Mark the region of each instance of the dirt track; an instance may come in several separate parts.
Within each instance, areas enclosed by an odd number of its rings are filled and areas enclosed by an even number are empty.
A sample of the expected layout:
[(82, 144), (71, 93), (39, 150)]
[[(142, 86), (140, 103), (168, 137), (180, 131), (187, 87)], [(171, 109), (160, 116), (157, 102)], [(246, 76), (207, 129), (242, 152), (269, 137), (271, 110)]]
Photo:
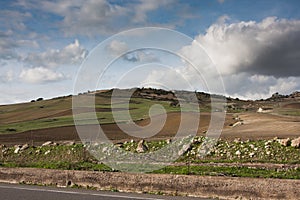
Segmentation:
[[(244, 113), (237, 116), (243, 121), (243, 125), (232, 127), (228, 125), (235, 123), (232, 114), (227, 114), (226, 119), (221, 138), (230, 139), (240, 138), (244, 140), (249, 139), (253, 140), (260, 139), (267, 139), (277, 137), (284, 138), (288, 137), (292, 138), (300, 136), (300, 117), (285, 117), (262, 113)], [(30, 131), (22, 133), (4, 135), (0, 135), (0, 144), (20, 144), (27, 143), (40, 144), (46, 141), (59, 141), (72, 140), (79, 141), (80, 139), (74, 126), (70, 126), (66, 127), (52, 128)], [(154, 137), (148, 138), (153, 140), (172, 137), (176, 134), (182, 117), (185, 121), (187, 123), (191, 122), (193, 117), (196, 117), (191, 113), (184, 113), (181, 117), (180, 113), (169, 113), (165, 124), (162, 130)], [(104, 125), (100, 125), (106, 135), (110, 140), (119, 141), (128, 140), (134, 138), (126, 134), (115, 124), (108, 124)], [(207, 130), (211, 117), (209, 113), (201, 113), (200, 121), (198, 131), (198, 135), (204, 135), (203, 131)], [(149, 118), (136, 123), (139, 125), (144, 126), (150, 123)], [(87, 128), (92, 131), (97, 126), (90, 125)], [(155, 120), (160, 120), (161, 116), (157, 116)]]

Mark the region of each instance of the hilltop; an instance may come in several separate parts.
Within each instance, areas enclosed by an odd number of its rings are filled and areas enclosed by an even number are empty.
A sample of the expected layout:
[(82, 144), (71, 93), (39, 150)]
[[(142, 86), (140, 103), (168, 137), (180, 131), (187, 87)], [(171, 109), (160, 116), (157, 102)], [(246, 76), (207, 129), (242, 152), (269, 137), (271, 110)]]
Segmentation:
[[(244, 100), (201, 92), (181, 91), (166, 91), (161, 89), (145, 88), (135, 88), (131, 89), (118, 89), (91, 91), (76, 95), (83, 97), (95, 97), (95, 110), (101, 127), (111, 140), (117, 141), (128, 139), (135, 139), (123, 133), (115, 123), (114, 119), (111, 112), (111, 97), (114, 92), (119, 95), (113, 98), (118, 113), (122, 114), (126, 112), (126, 102), (121, 94), (132, 93), (130, 101), (130, 113), (132, 118), (138, 125), (145, 126), (151, 122), (148, 115), (150, 107), (155, 104), (159, 104), (163, 106), (168, 113), (168, 117), (164, 127), (156, 136), (149, 139), (169, 138), (175, 135), (180, 123), (181, 117), (185, 117), (188, 121), (194, 117), (193, 110), (187, 110), (181, 114), (180, 100), (199, 107), (201, 113), (198, 134), (203, 135), (207, 129), (210, 121), (211, 101), (211, 97), (218, 99), (226, 99), (226, 104), (220, 103), (223, 109), (214, 111), (226, 112), (226, 119), (221, 137), (229, 139), (239, 138), (248, 139), (254, 139), (276, 137), (296, 137), (300, 129), (299, 125), (300, 109), (300, 92), (295, 92), (289, 95), (281, 95), (276, 93), (269, 98), (254, 101), (252, 100)], [(54, 141), (75, 140), (79, 140), (74, 124), (72, 112), (72, 95), (46, 100), (39, 98), (30, 102), (18, 104), (0, 106), (0, 143), (14, 144), (15, 143), (40, 143), (50, 140)], [(84, 113), (93, 112), (92, 108), (83, 108), (80, 110)], [(154, 119), (160, 120), (159, 112)], [(96, 126), (87, 121), (87, 126)]]

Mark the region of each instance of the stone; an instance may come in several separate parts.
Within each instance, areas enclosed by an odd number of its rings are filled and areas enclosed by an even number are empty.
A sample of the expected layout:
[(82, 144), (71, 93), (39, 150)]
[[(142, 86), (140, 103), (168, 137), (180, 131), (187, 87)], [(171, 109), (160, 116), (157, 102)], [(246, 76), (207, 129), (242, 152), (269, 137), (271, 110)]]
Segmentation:
[(53, 142), (52, 141), (48, 141), (44, 143), (43, 142), (42, 146), (49, 146), (53, 144)]
[(143, 153), (148, 150), (147, 145), (146, 147), (145, 142), (146, 141), (143, 140), (139, 141), (139, 142), (137, 146), (136, 151), (139, 153)]
[(292, 140), (291, 142), (291, 146), (297, 148), (299, 148), (300, 146), (300, 137), (297, 138)]
[(184, 144), (178, 153), (178, 156), (180, 156), (187, 152), (189, 150), (190, 146), (189, 144), (185, 144), (185, 146)]
[(235, 123), (231, 126), (234, 127), (238, 126), (243, 125), (243, 122), (239, 121)]
[(16, 146), (14, 152), (16, 154), (18, 154), (21, 148), (20, 146)]
[(52, 151), (49, 150), (44, 153), (46, 155), (50, 153)]
[(241, 152), (239, 150), (235, 152), (235, 155), (240, 156), (241, 154)]
[(291, 142), (290, 139), (291, 138), (286, 138), (288, 139), (279, 139), (277, 140), (279, 144), (281, 144), (283, 146), (289, 146)]
[(239, 138), (237, 138), (235, 139), (234, 140), (235, 143), (240, 143), (241, 141), (241, 139)]
[(20, 151), (21, 151), (25, 150), (29, 148), (29, 145), (28, 144), (24, 144), (20, 149)]

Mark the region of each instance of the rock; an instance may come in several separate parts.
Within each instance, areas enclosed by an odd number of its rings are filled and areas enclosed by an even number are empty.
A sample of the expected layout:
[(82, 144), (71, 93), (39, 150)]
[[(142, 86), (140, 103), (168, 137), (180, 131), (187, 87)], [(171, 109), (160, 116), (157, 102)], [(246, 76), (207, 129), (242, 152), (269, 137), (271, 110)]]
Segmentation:
[(44, 153), (46, 155), (50, 153), (52, 151), (49, 150)]
[(178, 153), (178, 156), (180, 156), (187, 152), (189, 150), (190, 146), (189, 144), (187, 144), (183, 145), (183, 146)]
[(139, 153), (143, 153), (148, 150), (147, 145), (146, 147), (145, 142), (146, 141), (142, 140), (138, 143), (138, 145), (136, 149), (137, 152)]
[(261, 107), (256, 111), (259, 113), (265, 112), (264, 111)]
[(289, 146), (291, 142), (289, 138), (285, 139), (279, 139), (277, 140), (279, 144), (281, 144), (283, 146)]
[(241, 154), (241, 152), (239, 150), (235, 152), (235, 155), (240, 156)]
[(25, 150), (29, 148), (29, 145), (28, 144), (24, 144), (20, 149), (20, 151), (21, 151)]
[(20, 146), (16, 146), (14, 152), (16, 154), (18, 154), (21, 148)]
[(243, 122), (239, 121), (235, 123), (231, 126), (234, 127), (238, 126), (243, 125)]
[(52, 141), (48, 141), (44, 143), (43, 142), (42, 146), (49, 146), (53, 144), (53, 142)]
[(291, 142), (291, 146), (297, 148), (299, 148), (300, 146), (300, 137), (297, 138), (292, 140)]
[(166, 142), (168, 144), (169, 144), (173, 141), (171, 139), (167, 139)]
[(234, 140), (235, 143), (240, 143), (241, 141), (241, 139), (239, 138), (237, 138), (235, 139)]

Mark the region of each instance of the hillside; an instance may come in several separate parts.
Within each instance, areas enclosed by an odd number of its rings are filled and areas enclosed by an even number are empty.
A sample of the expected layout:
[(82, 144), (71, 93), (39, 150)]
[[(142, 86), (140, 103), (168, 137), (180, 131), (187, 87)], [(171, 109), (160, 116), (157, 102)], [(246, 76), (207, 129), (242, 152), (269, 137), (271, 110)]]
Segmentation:
[[(210, 94), (199, 92), (196, 93), (197, 98), (197, 102), (192, 98), (196, 92), (183, 91), (165, 91), (160, 89), (144, 88), (136, 88), (132, 89), (124, 90), (115, 89), (90, 92), (78, 95), (89, 98), (95, 96), (95, 109), (99, 123), (109, 138), (117, 141), (132, 138), (122, 132), (115, 123), (111, 110), (111, 96), (113, 92), (118, 92), (118, 96), (113, 98), (117, 114), (123, 115), (126, 111), (126, 102), (122, 94), (128, 92), (132, 93), (129, 106), (132, 119), (139, 125), (144, 126), (151, 122), (148, 120), (150, 107), (155, 104), (159, 104), (163, 106), (168, 114), (166, 123), (162, 130), (153, 139), (171, 137), (175, 134), (180, 122), (181, 117), (189, 118), (193, 118), (193, 107), (180, 114), (181, 109), (178, 101), (184, 101), (194, 106), (198, 104), (201, 112), (198, 134), (203, 135), (207, 129), (210, 121)], [(74, 125), (72, 109), (72, 96), (65, 96), (46, 100), (40, 99), (31, 102), (11, 105), (0, 106), (0, 143), (41, 142), (49, 140), (79, 140)], [(237, 137), (248, 139), (281, 136), (295, 137), (300, 134), (296, 131), (300, 129), (299, 125), (300, 107), (300, 93), (296, 92), (290, 95), (281, 95), (276, 93), (266, 100), (248, 101), (226, 97), (227, 104), (223, 105), (227, 110), (223, 133), (222, 137), (232, 139)], [(79, 109), (83, 113), (88, 113), (94, 110), (87, 107)], [(185, 99), (178, 99), (175, 94), (181, 94)], [(85, 124), (91, 126), (95, 125), (87, 120)], [(226, 98), (218, 95), (211, 95), (215, 98)], [(159, 112), (156, 117), (159, 119)]]

